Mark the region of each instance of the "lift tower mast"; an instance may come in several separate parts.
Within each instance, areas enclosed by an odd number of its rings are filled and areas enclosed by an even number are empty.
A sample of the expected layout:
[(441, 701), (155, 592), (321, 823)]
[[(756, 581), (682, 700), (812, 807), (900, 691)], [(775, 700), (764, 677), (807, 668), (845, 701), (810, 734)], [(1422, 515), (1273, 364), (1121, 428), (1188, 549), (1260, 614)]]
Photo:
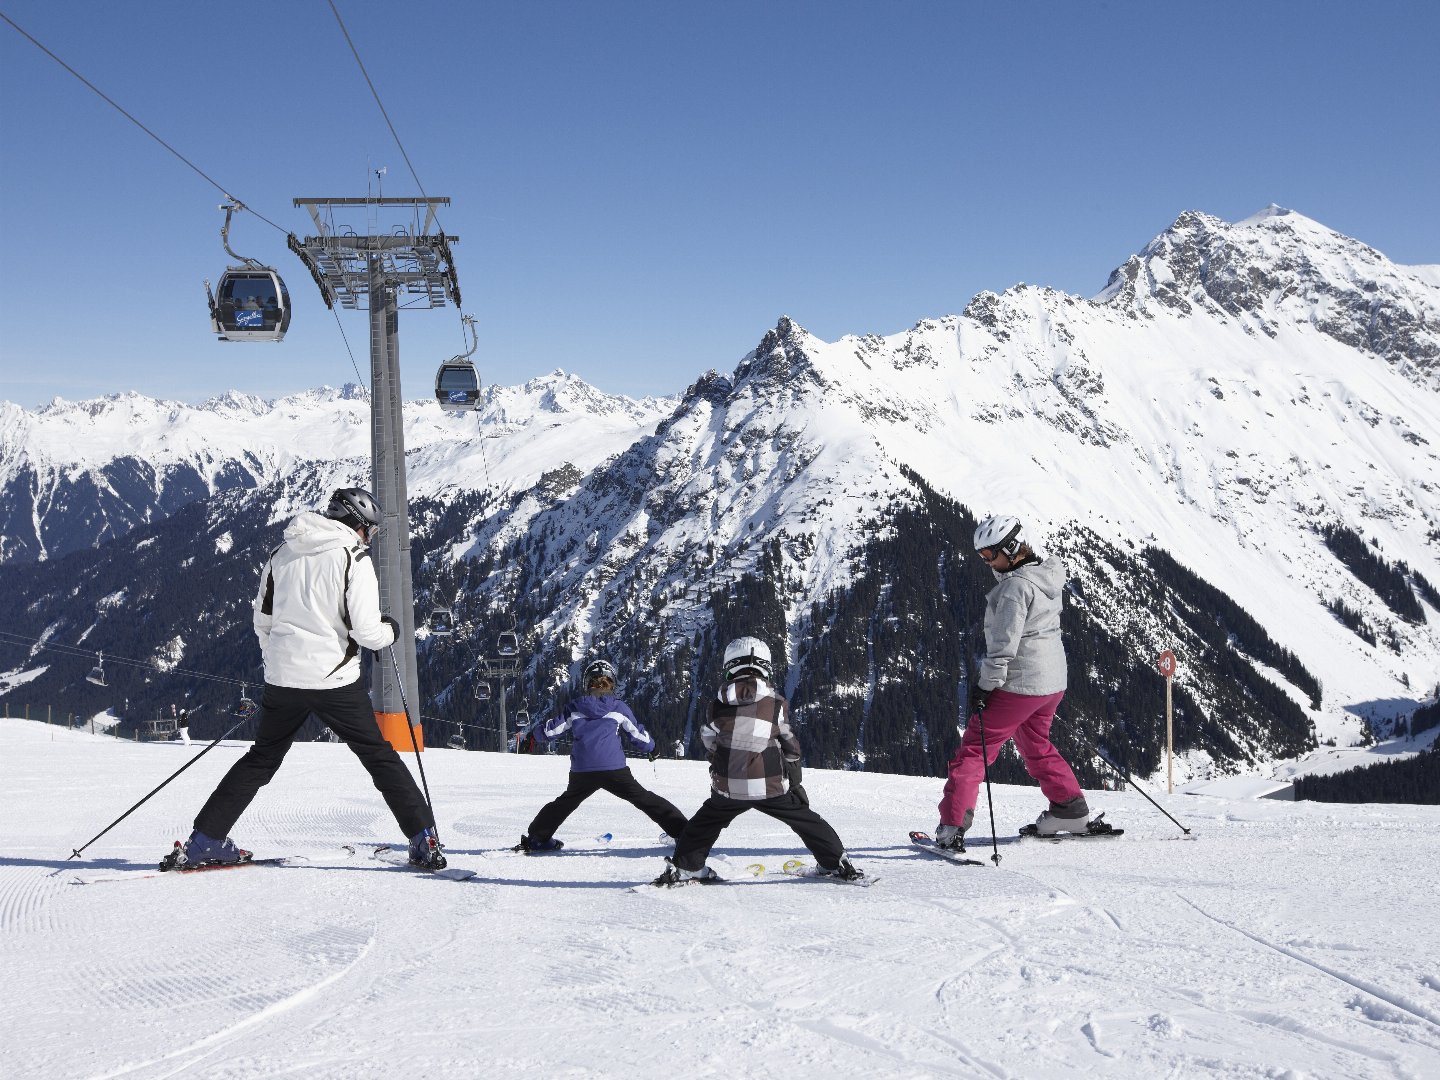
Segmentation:
[[(384, 198), (295, 198), (294, 205), (308, 210), (317, 235), (290, 239), (291, 250), (308, 266), (327, 306), (369, 311), (372, 391), (372, 490), (383, 511), (383, 528), (371, 546), (379, 581), (381, 605), (401, 626), (394, 650), (404, 683), (397, 682), (394, 664), (373, 664), (371, 695), (380, 730), (398, 751), (412, 750), (411, 733), (405, 729), (405, 702), (410, 704), (411, 719), (418, 724), (420, 701), (418, 687), (399, 358), (398, 306), (440, 308), (448, 301), (460, 307), (460, 294), (450, 246), (460, 238), (446, 235), (436, 219), (436, 208), (450, 205), (448, 197)], [(383, 234), (336, 226), (336, 213), (360, 215), (365, 229), (375, 229), (380, 216), (409, 218)], [(415, 745), (424, 747), (418, 730)]]

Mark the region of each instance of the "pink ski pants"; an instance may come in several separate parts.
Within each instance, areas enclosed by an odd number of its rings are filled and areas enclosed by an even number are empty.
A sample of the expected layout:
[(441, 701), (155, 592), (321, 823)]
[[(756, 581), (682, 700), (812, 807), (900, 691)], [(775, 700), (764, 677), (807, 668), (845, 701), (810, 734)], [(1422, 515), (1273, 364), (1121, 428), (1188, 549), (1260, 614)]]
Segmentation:
[[(1046, 797), (1053, 802), (1062, 803), (1081, 795), (1081, 790), (1072, 770), (1050, 741), (1049, 734), (1054, 715), (1065, 692), (1041, 696), (1013, 694), (997, 688), (991, 695), (984, 711), (984, 739), (990, 764), (994, 762), (1003, 744), (1013, 737), (1028, 774), (1036, 779)], [(983, 773), (980, 721), (972, 714), (959, 748), (949, 765), (948, 777), (939, 806), (939, 817), (942, 824), (963, 825), (966, 812), (975, 808)]]

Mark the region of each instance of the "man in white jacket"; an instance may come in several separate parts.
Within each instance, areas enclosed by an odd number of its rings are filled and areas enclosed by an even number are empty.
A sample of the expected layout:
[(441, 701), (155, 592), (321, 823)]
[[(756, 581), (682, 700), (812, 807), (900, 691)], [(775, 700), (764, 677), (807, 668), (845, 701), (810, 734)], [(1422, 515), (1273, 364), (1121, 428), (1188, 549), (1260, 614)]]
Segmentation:
[(248, 861), (252, 853), (236, 846), (228, 832), (256, 795), (278, 770), (301, 725), (312, 714), (349, 746), (364, 765), (410, 843), (411, 863), (438, 870), (446, 865), (436, 840), (432, 813), (408, 769), (380, 733), (367, 690), (361, 680), (359, 653), (362, 647), (379, 650), (394, 644), (399, 624), (380, 611), (378, 581), (366, 547), (380, 525), (381, 511), (371, 494), (360, 487), (336, 490), (323, 514), (308, 511), (298, 514), (285, 529), (284, 541), (267, 560), (254, 604), (254, 626), (264, 658), (265, 684), (254, 745), (228, 772), (195, 818), (192, 836), (161, 863), (163, 868)]

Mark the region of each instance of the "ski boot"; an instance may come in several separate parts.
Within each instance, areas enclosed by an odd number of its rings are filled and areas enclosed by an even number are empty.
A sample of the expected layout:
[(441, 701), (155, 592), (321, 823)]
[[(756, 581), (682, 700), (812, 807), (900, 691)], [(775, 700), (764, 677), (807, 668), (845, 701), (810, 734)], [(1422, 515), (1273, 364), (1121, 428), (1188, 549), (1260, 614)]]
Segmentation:
[(1086, 834), (1090, 814), (1084, 796), (1080, 795), (1064, 803), (1051, 802), (1049, 808), (1041, 813), (1034, 824), (1033, 831), (1026, 830), (1030, 835), (1042, 837), (1053, 836), (1059, 833)]
[(238, 847), (229, 836), (219, 841), (195, 830), (185, 843), (176, 840), (173, 850), (161, 860), (158, 867), (159, 871), (194, 869), (205, 866), (230, 865), (251, 861), (253, 852)]
[(707, 866), (703, 866), (696, 870), (685, 870), (678, 867), (667, 857), (665, 871), (650, 884), (655, 886), (672, 887), (693, 883), (706, 884), (717, 884), (722, 880), (716, 872)]
[(520, 852), (528, 855), (552, 852), (563, 849), (564, 843), (552, 837), (542, 841), (533, 840), (527, 835), (522, 835), (520, 843), (510, 850)]
[(443, 854), (434, 827), (428, 827), (409, 839), (409, 850), (408, 859), (409, 865), (425, 870), (441, 870), (447, 866), (447, 860)]
[(847, 857), (842, 855), (838, 865), (834, 868), (818, 867), (818, 874), (823, 876), (834, 877), (847, 881), (851, 881), (865, 876), (863, 871), (854, 866)]
[(934, 838), (936, 848), (963, 854), (966, 850), (964, 843), (964, 830), (961, 826), (942, 824), (936, 826)]

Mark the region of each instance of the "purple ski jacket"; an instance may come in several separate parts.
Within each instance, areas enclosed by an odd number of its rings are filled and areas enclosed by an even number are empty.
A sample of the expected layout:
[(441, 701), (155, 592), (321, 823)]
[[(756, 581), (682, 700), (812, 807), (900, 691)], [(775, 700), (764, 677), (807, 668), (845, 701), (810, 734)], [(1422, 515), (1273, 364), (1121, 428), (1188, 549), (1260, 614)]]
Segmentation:
[(550, 743), (569, 730), (573, 733), (571, 751), (571, 772), (613, 771), (627, 767), (621, 739), (622, 734), (642, 753), (648, 753), (655, 749), (654, 741), (626, 704), (617, 696), (585, 694), (569, 701), (542, 729), (543, 738)]

